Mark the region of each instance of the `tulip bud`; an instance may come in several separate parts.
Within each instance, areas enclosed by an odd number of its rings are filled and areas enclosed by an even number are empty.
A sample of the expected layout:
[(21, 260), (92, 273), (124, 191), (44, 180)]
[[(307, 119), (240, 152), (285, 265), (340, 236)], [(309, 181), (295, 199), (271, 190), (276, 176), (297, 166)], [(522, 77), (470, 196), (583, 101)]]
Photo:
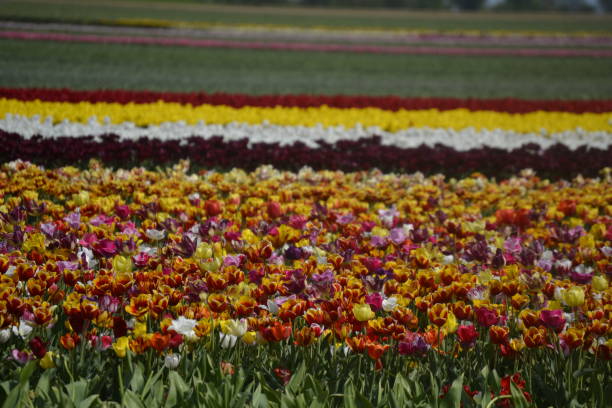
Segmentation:
[(55, 364), (53, 360), (53, 353), (51, 352), (46, 352), (42, 359), (39, 362), (40, 367), (44, 369), (47, 369), (55, 367)]
[(5, 330), (0, 330), (0, 344), (7, 343), (11, 336), (11, 331), (8, 329), (3, 329)]
[(121, 337), (117, 339), (116, 339), (115, 343), (112, 346), (113, 350), (114, 350), (118, 357), (122, 358), (126, 356), (127, 350), (129, 345), (129, 341), (128, 337)]
[(165, 356), (164, 360), (164, 364), (166, 368), (171, 369), (176, 369), (178, 366), (180, 362), (180, 354), (176, 353), (172, 353), (174, 354), (169, 354)]

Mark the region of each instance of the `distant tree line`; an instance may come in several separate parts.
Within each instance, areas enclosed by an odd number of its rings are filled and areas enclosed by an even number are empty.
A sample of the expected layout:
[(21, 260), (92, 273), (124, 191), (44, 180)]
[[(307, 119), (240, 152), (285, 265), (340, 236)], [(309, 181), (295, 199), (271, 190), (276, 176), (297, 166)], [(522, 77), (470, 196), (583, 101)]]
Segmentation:
[[(287, 4), (313, 6), (382, 8), (431, 9), (445, 9), (478, 10), (484, 8), (487, 4), (487, 0), (202, 0), (207, 2), (246, 4)], [(503, 0), (494, 3), (493, 9), (504, 10), (535, 10), (544, 11), (548, 10), (575, 11), (594, 11), (598, 6), (584, 0)], [(600, 9), (612, 12), (612, 0), (598, 0)]]

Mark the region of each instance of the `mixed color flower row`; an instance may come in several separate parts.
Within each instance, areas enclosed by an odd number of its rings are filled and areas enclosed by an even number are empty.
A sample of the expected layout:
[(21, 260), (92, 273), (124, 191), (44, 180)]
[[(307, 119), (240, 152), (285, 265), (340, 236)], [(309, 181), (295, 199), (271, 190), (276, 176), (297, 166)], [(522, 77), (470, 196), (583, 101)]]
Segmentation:
[(524, 57), (575, 57), (608, 58), (612, 57), (612, 50), (606, 49), (588, 49), (556, 48), (544, 49), (527, 47), (523, 48), (495, 48), (473, 47), (412, 46), (404, 45), (333, 44), (298, 42), (248, 41), (241, 41), (217, 39), (180, 38), (172, 37), (121, 36), (88, 34), (73, 34), (31, 31), (0, 31), (0, 38), (15, 40), (73, 42), (104, 44), (153, 45), (159, 46), (236, 49), (323, 52), (335, 52), (402, 55), (434, 55), (457, 56), (501, 56)]
[(174, 37), (232, 39), (321, 42), (334, 43), (386, 44), (468, 45), (485, 46), (576, 47), (612, 47), (612, 37), (558, 36), (531, 36), (525, 35), (497, 36), (482, 32), (480, 36), (457, 33), (433, 33), (427, 34), (387, 32), (383, 31), (338, 31), (309, 29), (279, 29), (269, 30), (252, 27), (215, 26), (202, 29), (186, 27), (151, 27), (116, 25), (106, 25), (69, 22), (44, 22), (0, 21), (0, 29), (76, 33)]
[(390, 33), (398, 35), (418, 35), (422, 36), (433, 35), (453, 35), (470, 38), (492, 37), (497, 38), (551, 38), (562, 39), (566, 38), (587, 39), (611, 39), (612, 32), (594, 31), (577, 31), (573, 32), (567, 31), (521, 30), (479, 30), (439, 29), (432, 28), (424, 29), (409, 29), (386, 27), (351, 27), (318, 25), (313, 27), (300, 27), (293, 25), (271, 24), (236, 24), (212, 22), (167, 20), (159, 19), (120, 18), (114, 19), (99, 20), (98, 23), (109, 25), (176, 28), (208, 29), (217, 28), (228, 28), (262, 30), (268, 31), (277, 30), (333, 32), (356, 32), (369, 34)]

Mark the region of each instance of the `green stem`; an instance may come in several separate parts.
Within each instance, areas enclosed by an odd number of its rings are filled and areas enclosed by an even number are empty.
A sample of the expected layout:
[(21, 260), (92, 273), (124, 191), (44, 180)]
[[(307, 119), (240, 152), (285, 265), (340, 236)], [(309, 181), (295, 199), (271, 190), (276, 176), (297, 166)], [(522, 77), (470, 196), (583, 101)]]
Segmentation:
[(118, 374), (119, 387), (120, 395), (120, 400), (123, 401), (124, 391), (123, 375), (122, 371), (123, 362), (122, 362), (117, 366)]

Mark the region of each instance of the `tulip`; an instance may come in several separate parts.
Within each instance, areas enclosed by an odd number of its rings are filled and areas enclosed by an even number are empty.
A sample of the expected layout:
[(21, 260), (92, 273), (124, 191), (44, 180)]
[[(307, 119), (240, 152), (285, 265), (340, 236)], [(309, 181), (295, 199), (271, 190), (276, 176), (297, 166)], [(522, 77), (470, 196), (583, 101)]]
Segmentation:
[(172, 321), (172, 324), (168, 328), (169, 330), (173, 330), (177, 333), (183, 336), (188, 340), (193, 341), (197, 339), (197, 336), (194, 330), (197, 324), (197, 321), (192, 319), (188, 319), (183, 316), (179, 316), (179, 318)]
[(550, 328), (557, 332), (562, 331), (565, 325), (565, 320), (564, 315), (562, 310), (542, 310), (540, 313), (540, 319), (546, 327)]
[(235, 346), (237, 339), (237, 337), (229, 334), (219, 333), (221, 343), (221, 347), (225, 349), (231, 348)]
[(563, 299), (566, 304), (571, 307), (578, 307), (583, 305), (585, 300), (585, 296), (584, 291), (581, 287), (574, 286), (569, 289), (563, 292)]
[(242, 336), (242, 340), (245, 344), (252, 345), (256, 345), (257, 343), (257, 332), (253, 331), (248, 331)]
[(164, 366), (169, 369), (176, 369), (178, 366), (180, 362), (181, 357), (180, 354), (176, 353), (172, 353), (165, 356), (164, 361)]
[(546, 340), (546, 333), (545, 329), (541, 329), (536, 327), (531, 327), (523, 332), (523, 339), (527, 347), (533, 348), (541, 346), (545, 344)]
[(165, 231), (162, 230), (148, 229), (145, 231), (145, 235), (151, 240), (154, 241), (158, 241), (163, 239), (165, 235)]
[(382, 307), (383, 297), (380, 293), (376, 292), (371, 294), (366, 295), (366, 303), (370, 305), (373, 310), (376, 311), (380, 310)]
[(608, 287), (608, 282), (605, 276), (601, 275), (599, 275), (592, 278), (592, 288), (596, 291), (605, 291)]
[(131, 258), (122, 256), (117, 254), (113, 259), (112, 263), (115, 273), (120, 274), (126, 274), (132, 271), (133, 265)]
[(449, 315), (449, 311), (445, 304), (437, 303), (430, 308), (428, 313), (428, 317), (431, 323), (439, 327), (445, 324)]
[(209, 217), (214, 217), (218, 215), (222, 212), (221, 203), (217, 200), (207, 200), (204, 205), (205, 209), (206, 212)]
[(508, 343), (509, 328), (501, 326), (491, 326), (489, 329), (489, 335), (491, 343), (499, 345)]
[(55, 364), (53, 360), (53, 353), (49, 351), (50, 352), (46, 352), (39, 362), (40, 367), (44, 369), (47, 369), (55, 367)]
[(4, 330), (0, 330), (0, 344), (7, 343), (11, 336), (11, 332), (10, 329), (2, 329)]
[(115, 352), (117, 356), (122, 358), (126, 356), (127, 351), (129, 344), (129, 338), (127, 337), (121, 337), (117, 339), (116, 340), (112, 347)]
[(458, 324), (457, 320), (455, 316), (452, 312), (449, 311), (447, 319), (443, 327), (447, 334), (451, 334), (456, 332), (458, 328)]
[(33, 353), (37, 358), (41, 358), (44, 357), (47, 352), (46, 344), (38, 337), (35, 337), (29, 341), (29, 345)]
[(382, 308), (385, 312), (389, 312), (393, 310), (398, 304), (398, 301), (396, 297), (390, 297), (382, 300)]
[(281, 206), (278, 202), (274, 201), (269, 201), (267, 204), (267, 213), (269, 217), (273, 219), (281, 217), (283, 213)]
[(147, 331), (147, 324), (144, 322), (137, 321), (134, 326), (133, 332), (135, 337), (142, 337), (146, 335)]
[(584, 341), (585, 331), (581, 329), (573, 327), (569, 327), (565, 333), (560, 336), (564, 341), (567, 346), (571, 349), (575, 349), (583, 345)]
[(369, 304), (365, 304), (361, 303), (363, 304), (355, 304), (353, 307), (353, 313), (356, 319), (361, 322), (370, 320), (370, 319), (374, 318), (375, 314), (371, 309)]
[(488, 309), (484, 307), (476, 309), (477, 320), (479, 324), (485, 327), (489, 327), (493, 325), (498, 323), (499, 317), (497, 311)]
[(225, 320), (220, 323), (221, 327), (221, 331), (226, 334), (229, 334), (238, 337), (244, 336), (247, 331), (247, 322), (245, 318), (238, 320)]
[(478, 337), (478, 333), (473, 325), (466, 326), (462, 325), (457, 328), (457, 335), (459, 339), (462, 346), (468, 348), (473, 347)]
[(233, 364), (228, 362), (222, 361), (220, 364), (221, 373), (225, 375), (232, 375), (235, 373), (235, 369)]

